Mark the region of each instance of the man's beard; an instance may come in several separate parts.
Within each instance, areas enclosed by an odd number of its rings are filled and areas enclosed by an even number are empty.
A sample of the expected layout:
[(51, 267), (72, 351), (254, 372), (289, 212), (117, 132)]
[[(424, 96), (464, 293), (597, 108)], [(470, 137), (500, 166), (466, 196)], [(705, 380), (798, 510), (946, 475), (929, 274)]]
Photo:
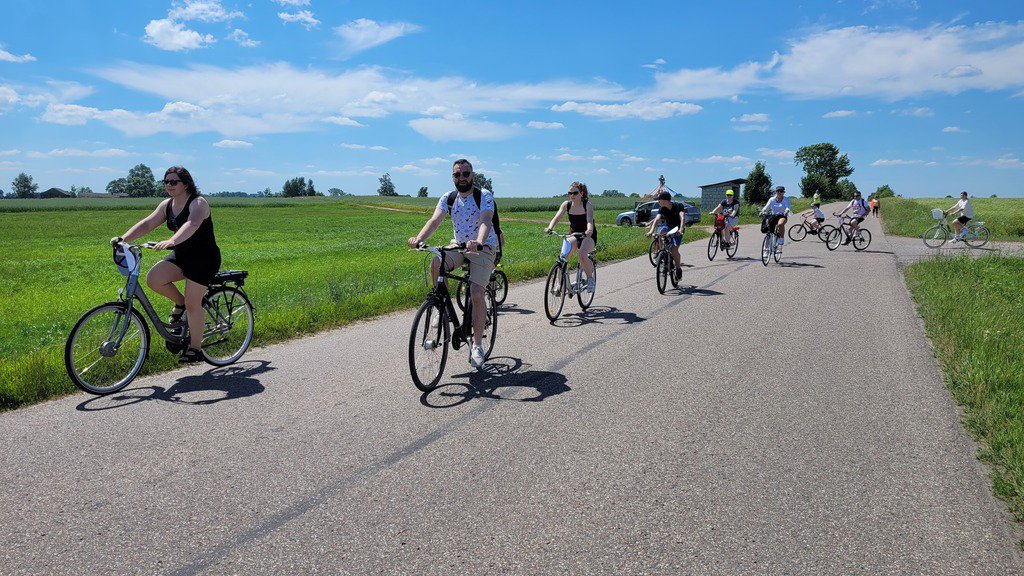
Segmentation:
[(467, 192), (472, 189), (473, 185), (472, 180), (463, 182), (464, 181), (456, 181), (455, 186), (457, 190), (461, 193)]

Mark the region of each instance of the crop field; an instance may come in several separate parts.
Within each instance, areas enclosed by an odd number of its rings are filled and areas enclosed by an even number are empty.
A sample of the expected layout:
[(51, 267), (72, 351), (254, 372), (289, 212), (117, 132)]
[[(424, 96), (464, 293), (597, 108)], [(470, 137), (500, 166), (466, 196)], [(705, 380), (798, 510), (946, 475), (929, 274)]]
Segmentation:
[[(931, 217), (931, 209), (938, 208), (945, 210), (954, 205), (957, 199), (945, 198), (917, 198), (913, 199), (885, 198), (882, 202), (880, 212), (887, 233), (901, 236), (918, 237), (936, 221)], [(972, 198), (971, 202), (975, 212), (975, 220), (985, 222), (991, 233), (991, 240), (1016, 241), (1024, 241), (1024, 198)]]
[(1019, 312), (1024, 309), (1024, 259), (1008, 257), (988, 257), (976, 259), (957, 257), (931, 259), (908, 267), (905, 271), (908, 285), (916, 301), (939, 360), (943, 367), (953, 396), (965, 409), (964, 422), (967, 429), (985, 443), (979, 457), (991, 464), (995, 493), (1005, 500), (1018, 520), (1024, 520), (1024, 412), (1021, 408), (1024, 404), (1024, 326)]
[[(340, 325), (359, 319), (416, 305), (426, 293), (425, 254), (410, 252), (404, 242), (420, 230), (429, 208), (420, 213), (373, 209), (349, 199), (223, 199), (212, 200), (216, 233), (223, 256), (223, 268), (248, 269), (251, 274), (245, 286), (257, 310), (255, 346)], [(0, 409), (8, 409), (74, 390), (63, 369), (63, 344), (68, 333), (81, 314), (96, 304), (115, 299), (125, 280), (113, 266), (107, 241), (149, 213), (157, 199), (81, 200), (73, 213), (48, 209), (0, 213), (0, 288), (5, 296), (0, 302)], [(512, 221), (503, 224), (507, 239), (505, 269), (512, 281), (545, 275), (559, 249), (559, 239), (543, 236), (543, 223)], [(609, 226), (601, 228), (599, 258), (605, 260), (646, 254), (649, 242), (640, 229)], [(155, 342), (144, 371), (151, 372), (175, 366), (175, 358)], [(433, 243), (446, 244), (452, 231), (447, 221), (433, 238)], [(171, 307), (161, 296), (150, 294), (158, 312), (165, 315)], [(144, 251), (143, 271), (164, 254)], [(162, 227), (145, 239), (162, 240), (171, 234)], [(707, 235), (693, 230), (686, 239), (693, 240)], [(86, 209), (89, 202), (102, 204), (99, 210)]]

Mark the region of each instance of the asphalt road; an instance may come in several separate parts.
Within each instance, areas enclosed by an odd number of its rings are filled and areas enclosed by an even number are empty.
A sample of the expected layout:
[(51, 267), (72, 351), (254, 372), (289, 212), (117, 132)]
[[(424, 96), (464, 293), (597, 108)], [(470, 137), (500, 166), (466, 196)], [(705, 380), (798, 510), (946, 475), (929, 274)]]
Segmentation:
[(927, 343), (892, 252), (875, 221), (868, 221), (875, 243), (862, 254), (847, 246), (831, 253), (813, 239), (785, 246), (782, 263), (763, 267), (758, 259), (760, 236), (752, 226), (744, 230), (738, 259), (707, 261), (704, 241), (684, 246), (684, 288), (659, 296), (647, 257), (602, 266), (594, 307), (584, 316), (573, 302), (555, 326), (543, 317), (542, 283), (514, 284), (500, 320), (495, 355), (483, 372), (471, 371), (462, 352), (451, 354), (443, 387), (425, 396), (412, 386), (405, 358), (411, 311), (254, 351), (233, 368), (193, 367), (139, 380), (120, 394), (104, 398), (76, 395), (0, 415), (0, 572), (25, 574), (204, 573), (839, 574), (1021, 574), (1018, 529), (994, 496)]

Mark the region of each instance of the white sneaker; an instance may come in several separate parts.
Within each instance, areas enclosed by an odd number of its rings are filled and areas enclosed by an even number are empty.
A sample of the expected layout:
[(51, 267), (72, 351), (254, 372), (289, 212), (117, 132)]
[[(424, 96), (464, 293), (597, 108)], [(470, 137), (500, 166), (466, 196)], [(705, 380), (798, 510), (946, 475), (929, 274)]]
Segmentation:
[(471, 348), (469, 360), (470, 365), (476, 368), (480, 368), (484, 365), (485, 361), (484, 352), (481, 345), (472, 345)]

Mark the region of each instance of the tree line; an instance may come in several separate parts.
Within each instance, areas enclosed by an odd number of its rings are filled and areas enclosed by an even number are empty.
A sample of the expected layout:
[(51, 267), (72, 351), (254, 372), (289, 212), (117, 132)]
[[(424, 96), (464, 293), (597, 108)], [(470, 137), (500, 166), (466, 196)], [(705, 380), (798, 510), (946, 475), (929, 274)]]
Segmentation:
[[(794, 156), (794, 163), (802, 167), (805, 173), (800, 183), (801, 195), (808, 198), (817, 195), (823, 200), (849, 200), (859, 191), (855, 184), (848, 178), (855, 172), (846, 153), (841, 155), (838, 147), (828, 141), (799, 148)], [(772, 193), (772, 179), (765, 169), (765, 163), (759, 160), (749, 174), (743, 189), (743, 199), (752, 204), (763, 204), (767, 202)], [(880, 186), (869, 197), (879, 198), (896, 196), (889, 184)]]

